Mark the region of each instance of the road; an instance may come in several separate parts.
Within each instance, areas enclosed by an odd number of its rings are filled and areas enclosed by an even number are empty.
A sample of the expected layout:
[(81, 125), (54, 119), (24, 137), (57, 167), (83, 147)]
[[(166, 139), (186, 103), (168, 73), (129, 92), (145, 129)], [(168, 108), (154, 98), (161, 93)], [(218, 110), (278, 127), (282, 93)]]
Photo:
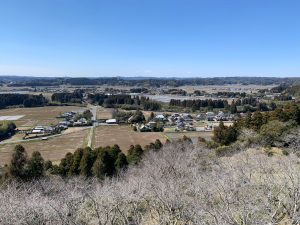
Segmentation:
[(88, 139), (88, 142), (87, 147), (92, 147), (92, 143), (95, 129), (95, 126), (96, 128), (98, 123), (96, 122), (97, 118), (97, 106), (91, 106), (91, 111), (93, 115), (93, 126), (91, 127)]

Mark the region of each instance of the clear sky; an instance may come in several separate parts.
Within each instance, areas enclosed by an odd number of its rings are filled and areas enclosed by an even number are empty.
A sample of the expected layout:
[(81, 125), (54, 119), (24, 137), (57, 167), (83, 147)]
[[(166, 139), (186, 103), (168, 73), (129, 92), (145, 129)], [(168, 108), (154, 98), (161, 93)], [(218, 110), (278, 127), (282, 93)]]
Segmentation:
[(230, 76), (300, 76), (300, 0), (174, 0), (20, 0), (0, 0), (0, 75), (79, 76), (174, 76), (185, 77)]

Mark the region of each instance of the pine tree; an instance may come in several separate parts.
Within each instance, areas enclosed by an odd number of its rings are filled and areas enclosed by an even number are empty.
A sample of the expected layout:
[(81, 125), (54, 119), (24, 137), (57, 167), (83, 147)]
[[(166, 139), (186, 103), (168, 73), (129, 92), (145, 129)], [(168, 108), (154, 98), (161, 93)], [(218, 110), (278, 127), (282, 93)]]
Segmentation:
[(11, 176), (18, 178), (25, 179), (27, 174), (26, 173), (26, 169), (25, 169), (27, 162), (27, 154), (24, 147), (21, 145), (16, 145), (14, 149), (14, 150), (11, 161), (9, 167), (9, 172)]
[(109, 153), (114, 160), (114, 162), (117, 158), (119, 153), (121, 153), (120, 147), (116, 144), (110, 148)]
[(38, 178), (44, 175), (44, 160), (40, 153), (41, 152), (36, 151), (34, 152), (33, 152), (31, 157), (29, 161), (28, 162), (28, 174), (29, 178)]
[(80, 164), (82, 157), (83, 153), (83, 149), (81, 148), (79, 148), (74, 152), (73, 157), (72, 163), (70, 169), (68, 173), (69, 176), (75, 175), (79, 175), (80, 171), (79, 166), (80, 168)]
[(103, 178), (105, 176), (110, 176), (114, 174), (115, 170), (115, 161), (111, 155), (107, 150), (100, 152), (97, 157), (97, 158), (92, 167), (92, 173), (99, 178)]
[(117, 171), (118, 169), (118, 171), (124, 168), (126, 168), (126, 167), (128, 164), (127, 157), (126, 159), (125, 153), (124, 155), (121, 151), (118, 155), (117, 160), (115, 162), (115, 167)]
[(72, 164), (73, 158), (73, 154), (69, 152), (69, 153), (66, 154), (66, 155), (61, 161), (59, 165), (59, 169), (58, 170), (60, 175), (64, 176), (68, 175), (70, 169)]
[(48, 161), (45, 161), (44, 166), (44, 171), (52, 170), (53, 166), (52, 162), (50, 160), (46, 160)]
[(88, 147), (83, 150), (83, 154), (80, 163), (80, 175), (86, 177), (90, 176), (92, 172), (91, 169), (93, 165), (94, 161), (94, 156), (91, 148)]
[(103, 161), (101, 157), (99, 156), (98, 156), (92, 167), (92, 174), (97, 177), (101, 179), (104, 178), (105, 166)]
[(127, 159), (128, 163), (132, 164), (131, 163), (135, 164), (140, 160), (143, 153), (143, 150), (141, 146), (139, 145), (134, 145), (136, 146), (131, 146), (128, 152)]

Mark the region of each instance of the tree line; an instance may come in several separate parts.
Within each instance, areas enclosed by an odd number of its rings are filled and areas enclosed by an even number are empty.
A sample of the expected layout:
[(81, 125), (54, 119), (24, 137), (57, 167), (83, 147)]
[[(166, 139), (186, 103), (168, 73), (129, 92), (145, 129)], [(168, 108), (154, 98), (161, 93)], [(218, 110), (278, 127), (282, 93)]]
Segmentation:
[(82, 103), (83, 95), (83, 91), (79, 89), (77, 89), (72, 93), (65, 92), (63, 93), (56, 93), (52, 94), (51, 99), (53, 102), (68, 103)]
[(174, 106), (178, 107), (191, 108), (194, 110), (200, 110), (200, 108), (203, 108), (208, 107), (209, 109), (220, 108), (227, 108), (228, 106), (228, 102), (229, 101), (220, 99), (216, 100), (211, 99), (199, 100), (201, 99), (193, 100), (185, 100), (171, 99), (169, 105), (169, 106), (174, 107)]
[(162, 143), (158, 139), (153, 143), (146, 145), (144, 149), (139, 145), (130, 146), (127, 156), (122, 152), (118, 145), (103, 147), (92, 149), (89, 147), (83, 148), (79, 148), (73, 153), (67, 153), (63, 159), (62, 158), (59, 165), (53, 165), (51, 161), (45, 161), (38, 151), (33, 152), (30, 158), (29, 158), (25, 149), (22, 145), (15, 146), (11, 161), (8, 168), (8, 173), (5, 177), (9, 177), (27, 181), (45, 176), (47, 173), (52, 174), (59, 175), (63, 177), (79, 176), (84, 177), (96, 177), (100, 179), (114, 175), (122, 170), (126, 169), (129, 164), (137, 164), (141, 159), (145, 150), (158, 150), (162, 147)]
[(36, 107), (45, 106), (48, 102), (48, 101), (42, 94), (38, 95), (26, 94), (0, 94), (0, 109), (2, 109), (11, 106), (20, 106), (20, 105), (24, 107)]
[(146, 110), (150, 110), (155, 111), (161, 109), (161, 104), (158, 102), (150, 99), (143, 96), (136, 96), (132, 97), (131, 95), (123, 94), (113, 95), (109, 95), (97, 93), (98, 94), (89, 94), (88, 98), (95, 104), (96, 103), (102, 106), (109, 108), (113, 108), (124, 105), (135, 106), (136, 106), (136, 110), (140, 108)]

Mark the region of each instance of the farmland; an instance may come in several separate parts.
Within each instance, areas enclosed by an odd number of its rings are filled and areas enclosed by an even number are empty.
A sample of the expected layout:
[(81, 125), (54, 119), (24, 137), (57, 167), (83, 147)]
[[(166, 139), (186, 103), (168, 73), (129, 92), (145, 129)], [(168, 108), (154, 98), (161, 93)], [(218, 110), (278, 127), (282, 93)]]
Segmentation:
[(113, 108), (107, 108), (101, 107), (97, 107), (97, 119), (111, 119), (112, 117)]
[(131, 145), (139, 144), (143, 147), (151, 142), (153, 142), (157, 139), (159, 139), (163, 142), (165, 142), (165, 139), (162, 133), (148, 132), (143, 133), (141, 132), (136, 132), (132, 130), (129, 126), (100, 126), (95, 129), (95, 134), (93, 143), (93, 147), (97, 147), (118, 144), (122, 150), (125, 154)]
[(192, 139), (193, 142), (196, 142), (199, 136), (207, 140), (210, 140), (212, 136), (212, 132), (198, 132), (194, 131), (196, 132), (164, 132), (165, 136), (169, 139), (172, 140), (176, 140), (182, 138), (184, 136), (186, 136)]
[(41, 153), (45, 160), (50, 160), (54, 162), (60, 161), (64, 157), (66, 153), (70, 152), (74, 152), (77, 148), (81, 147), (85, 147), (86, 141), (87, 136), (89, 132), (89, 129), (82, 129), (75, 132), (67, 132), (63, 134), (56, 137), (50, 138), (47, 140), (34, 140), (18, 142), (9, 143), (0, 145), (0, 165), (8, 164), (10, 160), (13, 150), (16, 144), (22, 144), (30, 156), (33, 151), (38, 151)]
[(56, 118), (59, 114), (70, 111), (82, 111), (86, 108), (81, 107), (71, 106), (49, 106), (45, 107), (23, 108), (18, 108), (4, 109), (0, 110), (0, 116), (16, 116), (23, 115), (25, 116), (15, 121), (16, 125), (17, 125), (18, 129), (28, 129), (33, 127), (37, 125), (49, 125), (56, 124), (59, 120)]

